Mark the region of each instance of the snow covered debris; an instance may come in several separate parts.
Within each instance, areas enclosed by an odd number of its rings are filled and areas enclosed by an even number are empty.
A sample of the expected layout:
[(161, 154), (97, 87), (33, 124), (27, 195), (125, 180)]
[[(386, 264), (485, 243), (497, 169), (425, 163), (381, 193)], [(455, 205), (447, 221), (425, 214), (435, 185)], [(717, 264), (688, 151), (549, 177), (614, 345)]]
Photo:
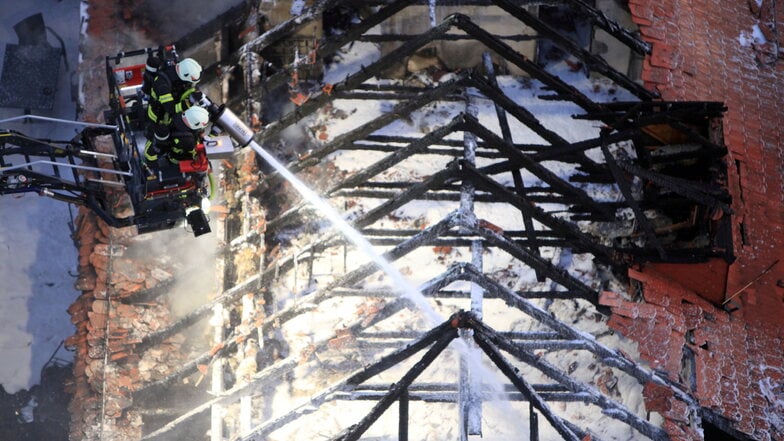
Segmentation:
[[(0, 292), (4, 293), (4, 305), (0, 312), (0, 319), (4, 325), (0, 344), (6, 354), (0, 368), (0, 382), (8, 393), (27, 388), (38, 382), (42, 368), (73, 328), (66, 310), (78, 294), (74, 287), (77, 260), (70, 227), (76, 214), (76, 209), (61, 202), (31, 194), (4, 196), (0, 204), (0, 239), (2, 276), (0, 280)], [(38, 1), (4, 4), (0, 30), (0, 41), (11, 43), (18, 40), (13, 27), (16, 23), (36, 13), (42, 12), (44, 21), (64, 42), (67, 65), (72, 69), (76, 68), (79, 57), (79, 19), (80, 9), (75, 2), (59, 2), (54, 4)], [(52, 113), (48, 116), (70, 120), (75, 117), (77, 107), (71, 96), (71, 80), (74, 73), (60, 68)], [(71, 139), (75, 133), (71, 126), (48, 123), (19, 123), (3, 124), (0, 128), (17, 130), (29, 136), (54, 139)], [(25, 109), (1, 108), (0, 119), (21, 115)], [(19, 163), (23, 161), (23, 157), (13, 157), (10, 162)], [(4, 43), (0, 48), (0, 59), (4, 59)], [(59, 47), (59, 43), (50, 38), (50, 44)], [(62, 352), (57, 355), (65, 358), (68, 353)]]

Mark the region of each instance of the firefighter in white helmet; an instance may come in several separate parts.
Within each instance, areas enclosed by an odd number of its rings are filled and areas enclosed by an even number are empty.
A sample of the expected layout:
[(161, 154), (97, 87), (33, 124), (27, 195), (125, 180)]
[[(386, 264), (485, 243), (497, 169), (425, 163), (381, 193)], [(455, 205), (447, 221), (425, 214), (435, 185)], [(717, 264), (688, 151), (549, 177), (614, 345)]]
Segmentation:
[(147, 114), (150, 121), (152, 130), (148, 131), (148, 137), (154, 137), (156, 141), (167, 141), (169, 134), (169, 127), (172, 123), (174, 116), (183, 112), (189, 107), (189, 97), (193, 94), (201, 94), (196, 87), (201, 77), (202, 66), (192, 58), (187, 58), (175, 63), (166, 63), (156, 57), (150, 56), (147, 63), (145, 76), (151, 79), (149, 86), (145, 85), (144, 91), (150, 96)]
[(148, 139), (145, 151), (145, 160), (149, 163), (156, 162), (161, 155), (167, 157), (170, 163), (177, 164), (183, 160), (194, 159), (196, 155), (196, 147), (200, 142), (206, 128), (210, 121), (210, 114), (206, 109), (198, 105), (194, 105), (174, 116), (167, 140), (157, 140), (157, 149), (152, 149), (152, 141)]

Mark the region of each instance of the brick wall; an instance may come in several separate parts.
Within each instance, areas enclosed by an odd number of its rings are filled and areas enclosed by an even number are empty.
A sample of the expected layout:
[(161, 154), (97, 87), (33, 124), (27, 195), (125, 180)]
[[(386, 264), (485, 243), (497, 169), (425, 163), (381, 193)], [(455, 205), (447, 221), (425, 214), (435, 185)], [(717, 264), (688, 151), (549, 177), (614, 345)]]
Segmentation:
[[(631, 278), (642, 282), (645, 303), (628, 303), (608, 293), (601, 298), (615, 311), (610, 324), (639, 343), (641, 354), (655, 367), (690, 387), (701, 405), (729, 419), (738, 430), (761, 440), (784, 439), (784, 360), (781, 353), (784, 336), (784, 268), (784, 255), (784, 150), (781, 139), (784, 132), (784, 58), (778, 56), (779, 42), (784, 42), (776, 23), (784, 23), (784, 7), (774, 8), (773, 0), (763, 0), (760, 8), (756, 0), (629, 0), (629, 6), (645, 40), (653, 44), (653, 53), (645, 59), (643, 79), (647, 88), (658, 91), (664, 100), (700, 100), (723, 101), (728, 108), (724, 121), (724, 141), (728, 148), (729, 187), (733, 196), (733, 239), (737, 260), (729, 269), (725, 298), (737, 295), (721, 310), (650, 267), (630, 271)], [(700, 433), (687, 425), (679, 405), (651, 387), (645, 389), (650, 409), (662, 412), (673, 439), (701, 439)], [(689, 380), (688, 363), (684, 358), (684, 346), (694, 354), (694, 384)], [(766, 44), (752, 39), (755, 26), (768, 38)]]

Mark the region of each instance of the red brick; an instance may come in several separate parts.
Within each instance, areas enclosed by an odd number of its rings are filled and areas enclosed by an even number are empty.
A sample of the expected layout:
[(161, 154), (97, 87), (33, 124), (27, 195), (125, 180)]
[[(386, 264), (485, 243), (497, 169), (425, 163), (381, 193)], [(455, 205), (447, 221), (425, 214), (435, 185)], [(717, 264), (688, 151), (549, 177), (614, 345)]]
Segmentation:
[(657, 312), (660, 308), (655, 305), (651, 304), (637, 304), (636, 307), (639, 316), (646, 319), (653, 320), (656, 316)]
[(641, 1), (629, 0), (629, 6), (630, 10), (635, 19), (642, 19), (650, 23), (651, 23), (655, 20), (655, 16), (652, 3), (651, 2), (645, 1)]
[(671, 407), (670, 401), (673, 395), (673, 393), (671, 389), (667, 387), (658, 385), (652, 382), (649, 382), (644, 385), (643, 394), (645, 398), (646, 406), (647, 410), (663, 413), (668, 411)]
[(689, 423), (689, 406), (682, 401), (675, 399), (671, 401), (671, 409), (668, 416), (676, 421), (684, 423)]
[(642, 26), (640, 29), (640, 33), (646, 41), (654, 43), (664, 41), (666, 38), (666, 32), (660, 28), (647, 26)]
[(671, 73), (668, 69), (652, 66), (651, 67), (643, 70), (642, 75), (642, 79), (646, 82), (657, 84), (668, 84), (671, 77)]
[(612, 307), (620, 306), (623, 301), (619, 294), (609, 291), (602, 291), (599, 298), (599, 304)]

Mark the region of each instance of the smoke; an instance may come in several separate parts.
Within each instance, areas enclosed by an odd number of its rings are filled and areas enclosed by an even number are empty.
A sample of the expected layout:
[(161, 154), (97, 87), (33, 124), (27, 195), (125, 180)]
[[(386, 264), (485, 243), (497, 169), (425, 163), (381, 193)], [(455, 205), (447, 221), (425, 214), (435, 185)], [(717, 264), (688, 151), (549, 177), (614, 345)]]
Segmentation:
[(166, 294), (174, 316), (181, 316), (185, 314), (208, 301), (217, 292), (216, 263), (217, 259), (216, 252), (220, 249), (215, 231), (195, 238), (183, 227), (146, 234), (138, 237), (135, 243), (140, 243), (137, 253), (144, 253), (138, 257), (145, 258), (157, 265), (161, 270), (171, 273), (175, 283)]

